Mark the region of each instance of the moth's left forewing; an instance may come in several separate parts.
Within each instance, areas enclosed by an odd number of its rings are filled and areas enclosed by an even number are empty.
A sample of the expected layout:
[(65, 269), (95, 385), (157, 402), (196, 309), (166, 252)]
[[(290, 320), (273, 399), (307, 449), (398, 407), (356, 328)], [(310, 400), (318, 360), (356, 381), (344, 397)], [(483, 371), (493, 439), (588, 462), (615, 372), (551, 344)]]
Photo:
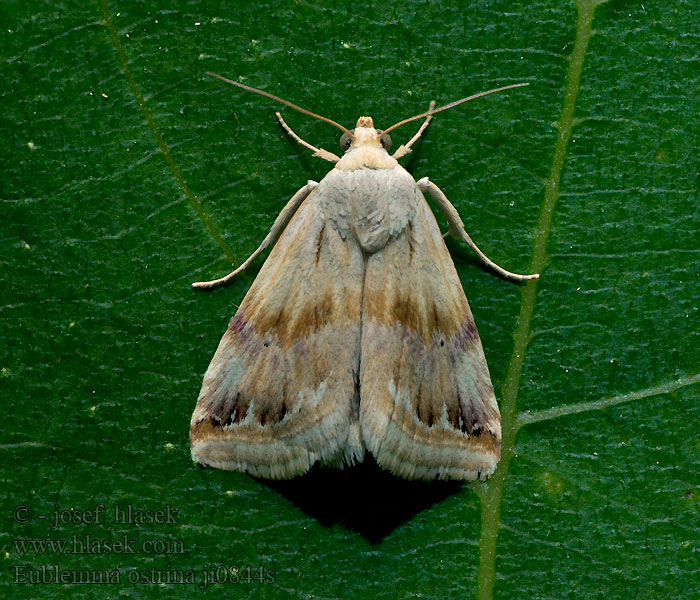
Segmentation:
[(395, 201), (414, 203), (415, 209), (406, 227), (391, 237), (384, 248), (367, 259), (363, 301), (360, 387), (360, 422), (364, 442), (381, 466), (400, 476), (419, 479), (484, 479), (493, 472), (500, 457), (500, 415), (478, 333), (463, 289), (432, 212), (415, 184)]
[(350, 236), (343, 236), (329, 222), (323, 209), (326, 185), (322, 183), (317, 190), (308, 196), (275, 245), (231, 322), (206, 372), (197, 405), (192, 416), (190, 434), (192, 457), (198, 463), (224, 469), (244, 471), (259, 477), (283, 479), (303, 474), (316, 462), (333, 465), (363, 460), (364, 451), (359, 438), (357, 376), (359, 368), (360, 320), (364, 266), (361, 250)]

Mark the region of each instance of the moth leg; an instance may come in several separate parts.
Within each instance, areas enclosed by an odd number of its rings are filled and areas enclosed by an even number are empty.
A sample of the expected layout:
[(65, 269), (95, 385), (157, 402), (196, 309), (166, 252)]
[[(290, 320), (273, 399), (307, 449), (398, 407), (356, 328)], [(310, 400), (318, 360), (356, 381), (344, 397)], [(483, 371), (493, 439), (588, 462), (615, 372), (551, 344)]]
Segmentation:
[(325, 150), (321, 148), (317, 148), (300, 138), (286, 123), (279, 112), (276, 112), (276, 117), (287, 134), (303, 146), (315, 153), (313, 155), (332, 162), (337, 162), (341, 159), (333, 153)]
[[(400, 145), (399, 147), (393, 155), (392, 154), (393, 158), (398, 159), (402, 157), (411, 152), (411, 147), (420, 137), (429, 124), (432, 118), (432, 115), (428, 115), (416, 134), (412, 137), (408, 143)], [(429, 107), (429, 111), (433, 110), (435, 106), (435, 101), (431, 100)]]
[(472, 249), (483, 263), (505, 278), (517, 281), (525, 281), (539, 278), (539, 274), (522, 275), (511, 272), (504, 269), (489, 259), (475, 244), (465, 230), (463, 222), (457, 211), (438, 187), (426, 177), (417, 182), (419, 189), (423, 192), (427, 191), (436, 202), (440, 209), (447, 219), (449, 224), (449, 234), (466, 242)]
[(306, 185), (299, 190), (290, 200), (277, 217), (270, 231), (261, 244), (239, 267), (224, 277), (215, 280), (203, 282), (196, 282), (192, 284), (192, 288), (207, 289), (213, 289), (220, 286), (228, 284), (235, 276), (241, 272), (272, 243), (275, 243), (304, 199), (318, 186), (317, 182), (309, 180)]

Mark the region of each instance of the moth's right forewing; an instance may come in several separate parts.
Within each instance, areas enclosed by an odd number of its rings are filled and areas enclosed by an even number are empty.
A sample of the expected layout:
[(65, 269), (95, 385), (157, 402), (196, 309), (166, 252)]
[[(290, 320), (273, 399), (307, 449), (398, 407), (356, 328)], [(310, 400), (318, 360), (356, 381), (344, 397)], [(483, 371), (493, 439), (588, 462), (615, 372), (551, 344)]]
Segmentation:
[(395, 201), (412, 204), (416, 207), (407, 225), (378, 252), (369, 257), (366, 270), (363, 301), (360, 387), (361, 393), (360, 418), (363, 440), (380, 465), (398, 475), (418, 479), (483, 479), (493, 472), (500, 457), (500, 415), (478, 333), (463, 289), (432, 212), (415, 185)]

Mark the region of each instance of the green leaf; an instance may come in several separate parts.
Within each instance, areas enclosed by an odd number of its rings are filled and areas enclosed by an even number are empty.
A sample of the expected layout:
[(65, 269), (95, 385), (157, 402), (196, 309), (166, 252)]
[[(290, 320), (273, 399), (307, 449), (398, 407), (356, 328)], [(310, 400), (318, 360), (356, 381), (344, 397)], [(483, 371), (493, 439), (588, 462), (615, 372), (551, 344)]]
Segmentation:
[[(697, 8), (689, 2), (588, 2), (357, 3), (317, 2), (62, 3), (60, 7), (35, 1), (3, 4), (0, 233), (2, 341), (0, 375), (5, 422), (1, 435), (3, 598), (185, 598), (196, 594), (206, 572), (214, 579), (203, 592), (215, 598), (692, 598), (700, 588), (700, 382), (698, 140)], [(320, 180), (329, 168), (283, 134), (273, 116), (279, 105), (204, 76), (207, 69), (234, 77), (352, 127), (358, 116), (371, 114), (379, 127), (472, 93), (526, 80), (531, 86), (481, 99), (437, 116), (404, 164), (417, 177), (430, 176), (459, 210), (473, 239), (494, 261), (515, 272), (541, 271), (541, 280), (520, 287), (491, 276), (458, 241), (448, 243), (475, 315), (503, 413), (503, 459), (487, 484), (414, 483), (395, 479), (370, 464), (346, 471), (319, 469), (296, 481), (271, 484), (237, 473), (198, 469), (189, 461), (188, 426), (201, 378), (227, 323), (256, 274), (253, 267), (225, 290), (195, 293), (189, 283), (224, 275), (256, 248), (285, 202), (308, 179)], [(310, 143), (336, 152), (339, 131), (286, 109), (285, 120)], [(114, 510), (170, 511), (169, 522), (119, 523)], [(118, 577), (119, 583), (51, 584), (57, 570), (70, 580)], [(40, 550), (25, 541), (66, 539), (69, 547)], [(418, 128), (392, 131), (396, 147)]]

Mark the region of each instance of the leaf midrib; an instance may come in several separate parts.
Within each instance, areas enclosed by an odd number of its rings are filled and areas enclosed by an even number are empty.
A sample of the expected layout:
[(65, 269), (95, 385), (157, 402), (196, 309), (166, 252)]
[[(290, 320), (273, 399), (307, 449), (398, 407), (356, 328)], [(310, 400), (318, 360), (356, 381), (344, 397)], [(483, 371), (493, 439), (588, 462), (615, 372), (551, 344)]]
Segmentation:
[[(491, 600), (493, 596), (498, 529), (500, 520), (500, 508), (504, 486), (513, 452), (518, 425), (516, 403), (521, 380), (523, 366), (530, 337), (530, 326), (536, 299), (538, 280), (532, 280), (523, 285), (521, 307), (515, 334), (513, 350), (502, 390), (501, 410), (502, 420), (502, 435), (501, 464), (492, 478), (484, 485), (477, 488), (481, 501), (482, 530), (481, 531), (477, 597), (481, 600)], [(578, 13), (575, 45), (571, 55), (563, 104), (557, 128), (557, 135), (550, 174), (544, 186), (544, 196), (534, 241), (530, 272), (541, 274), (547, 262), (546, 249), (555, 207), (559, 194), (559, 187), (568, 144), (574, 123), (574, 114), (585, 54), (591, 34), (591, 28), (595, 6), (600, 2), (581, 0), (575, 2)]]

